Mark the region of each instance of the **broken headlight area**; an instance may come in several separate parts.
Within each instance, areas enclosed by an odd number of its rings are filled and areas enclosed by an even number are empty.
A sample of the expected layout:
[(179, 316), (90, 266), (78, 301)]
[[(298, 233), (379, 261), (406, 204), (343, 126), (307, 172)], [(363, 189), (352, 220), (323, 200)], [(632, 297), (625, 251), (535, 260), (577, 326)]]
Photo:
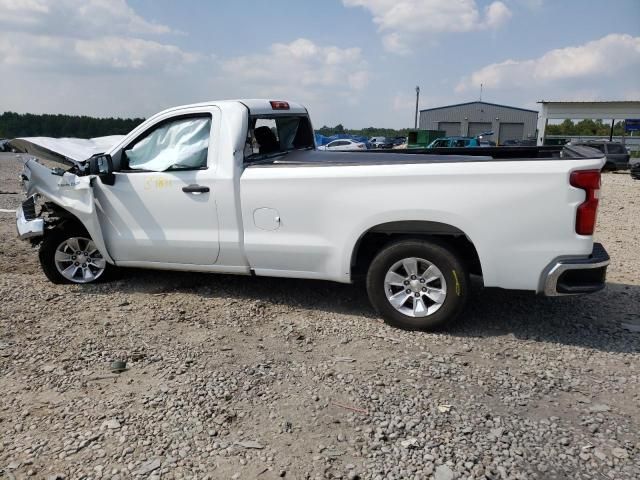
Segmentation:
[(35, 220), (38, 216), (37, 212), (36, 207), (37, 200), (39, 196), (36, 194), (29, 197), (24, 201), (23, 201), (21, 205), (22, 211), (23, 216), (26, 221), (30, 221)]
[(38, 243), (44, 234), (45, 223), (43, 218), (39, 218), (38, 207), (37, 208), (38, 195), (32, 195), (22, 202), (22, 203), (16, 211), (16, 226), (19, 238), (26, 240), (30, 240), (33, 244)]
[(47, 201), (40, 194), (35, 194), (30, 196), (22, 202), (16, 212), (16, 220), (18, 235), (21, 239), (28, 240), (35, 246), (41, 242), (46, 231), (51, 229), (70, 217), (70, 214), (55, 204)]

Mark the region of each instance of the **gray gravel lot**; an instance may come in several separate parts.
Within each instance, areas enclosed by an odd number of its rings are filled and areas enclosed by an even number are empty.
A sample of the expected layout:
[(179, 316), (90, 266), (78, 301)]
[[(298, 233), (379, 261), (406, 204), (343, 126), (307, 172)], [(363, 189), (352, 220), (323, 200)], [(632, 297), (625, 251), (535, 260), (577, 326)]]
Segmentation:
[[(315, 478), (464, 479), (640, 479), (640, 211), (640, 182), (620, 174), (605, 174), (597, 237), (605, 244), (612, 258), (607, 289), (593, 296), (549, 299), (516, 292), (477, 289), (465, 317), (444, 333), (404, 332), (386, 327), (369, 307), (362, 287), (309, 281), (131, 270), (110, 284), (59, 287), (48, 282), (38, 267), (36, 250), (16, 239), (13, 214), (0, 213), (0, 475), (6, 478), (124, 478), (297, 479)], [(0, 209), (14, 208), (22, 199), (16, 180), (20, 165), (15, 155), (0, 154)], [(127, 358), (127, 371), (112, 375), (109, 366), (115, 358)]]

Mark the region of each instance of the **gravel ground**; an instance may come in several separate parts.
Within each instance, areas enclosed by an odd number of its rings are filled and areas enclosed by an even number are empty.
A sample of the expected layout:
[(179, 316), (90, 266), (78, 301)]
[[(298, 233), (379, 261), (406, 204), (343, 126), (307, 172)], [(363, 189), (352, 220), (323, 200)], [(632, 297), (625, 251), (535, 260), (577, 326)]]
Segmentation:
[[(0, 212), (0, 397), (0, 474), (7, 478), (197, 478), (226, 479), (251, 478), (504, 479), (640, 479), (640, 256), (640, 183), (620, 174), (605, 174), (597, 238), (605, 244), (612, 257), (607, 290), (587, 297), (545, 299), (522, 293), (477, 288), (465, 317), (445, 333), (404, 332), (384, 326), (368, 305), (362, 287), (307, 281), (129, 270), (116, 282), (92, 286), (56, 286), (47, 281), (37, 265), (37, 251), (15, 238), (13, 214)], [(16, 179), (20, 167), (15, 155), (0, 155), (0, 208), (13, 209), (21, 199)], [(126, 357), (128, 370), (111, 374), (110, 362)]]

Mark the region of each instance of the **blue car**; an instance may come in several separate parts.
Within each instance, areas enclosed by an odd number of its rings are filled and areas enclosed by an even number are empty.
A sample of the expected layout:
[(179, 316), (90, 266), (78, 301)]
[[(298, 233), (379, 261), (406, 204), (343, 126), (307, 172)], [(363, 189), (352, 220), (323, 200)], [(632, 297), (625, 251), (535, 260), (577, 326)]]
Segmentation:
[(430, 143), (426, 148), (444, 148), (467, 147), (479, 147), (481, 146), (480, 142), (477, 138), (473, 137), (453, 136), (445, 137), (439, 138)]

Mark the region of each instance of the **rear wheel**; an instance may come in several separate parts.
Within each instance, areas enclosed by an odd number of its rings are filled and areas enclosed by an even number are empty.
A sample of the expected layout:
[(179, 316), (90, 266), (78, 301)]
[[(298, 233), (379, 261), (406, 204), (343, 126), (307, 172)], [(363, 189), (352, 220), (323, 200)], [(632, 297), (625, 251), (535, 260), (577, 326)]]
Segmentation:
[(86, 231), (79, 228), (57, 228), (46, 233), (40, 248), (39, 257), (42, 269), (49, 280), (56, 284), (71, 283), (91, 283), (105, 279), (113, 268), (103, 257)]
[(417, 240), (407, 240), (392, 244), (378, 253), (371, 264), (367, 276), (367, 290), (370, 301), (386, 322), (393, 326), (409, 330), (420, 330), (435, 329), (455, 319), (464, 308), (468, 294), (469, 283), (467, 270), (456, 254), (439, 243)]

